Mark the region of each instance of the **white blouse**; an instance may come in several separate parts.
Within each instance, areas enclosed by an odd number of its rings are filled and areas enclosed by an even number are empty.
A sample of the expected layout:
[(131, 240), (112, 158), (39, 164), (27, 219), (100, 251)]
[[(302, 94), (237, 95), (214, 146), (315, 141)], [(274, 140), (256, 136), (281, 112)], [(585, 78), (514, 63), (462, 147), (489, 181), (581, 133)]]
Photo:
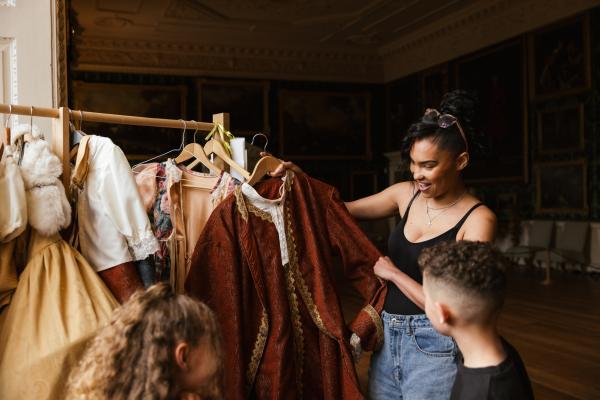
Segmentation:
[(126, 262), (145, 259), (149, 255), (155, 253), (159, 247), (157, 240), (153, 234), (150, 223), (141, 199), (129, 164), (122, 150), (108, 138), (99, 136), (91, 136), (88, 143), (89, 151), (89, 170), (82, 190), (79, 194), (77, 204), (80, 246), (82, 254), (98, 272)]
[[(278, 199), (268, 199), (263, 197), (250, 185), (246, 183), (242, 183), (242, 192), (247, 201), (256, 207), (270, 215), (277, 231), (280, 245), (280, 256), (281, 254), (282, 265), (286, 265), (289, 261), (289, 255), (287, 243), (287, 238), (285, 230), (284, 217), (284, 210), (285, 192), (282, 192)], [(281, 191), (283, 188), (283, 184), (280, 189)], [(281, 181), (285, 181), (284, 177)]]

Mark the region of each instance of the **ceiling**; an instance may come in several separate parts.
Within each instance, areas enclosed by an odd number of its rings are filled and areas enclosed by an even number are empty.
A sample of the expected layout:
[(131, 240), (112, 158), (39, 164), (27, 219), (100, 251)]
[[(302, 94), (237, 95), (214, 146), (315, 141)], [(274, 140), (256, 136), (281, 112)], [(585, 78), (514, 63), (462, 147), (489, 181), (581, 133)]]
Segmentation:
[(203, 44), (256, 45), (281, 46), (306, 49), (334, 49), (376, 54), (379, 47), (393, 42), (407, 33), (433, 22), (441, 16), (459, 11), (476, 0), (236, 0), (72, 0), (72, 8), (78, 13), (78, 21), (83, 30), (83, 35), (99, 37), (125, 37), (137, 39)]
[(393, 80), (513, 37), (596, 5), (598, 0), (275, 0), (70, 0), (70, 6), (74, 12), (76, 58), (72, 68), (82, 70), (274, 79), (314, 80), (381, 83)]

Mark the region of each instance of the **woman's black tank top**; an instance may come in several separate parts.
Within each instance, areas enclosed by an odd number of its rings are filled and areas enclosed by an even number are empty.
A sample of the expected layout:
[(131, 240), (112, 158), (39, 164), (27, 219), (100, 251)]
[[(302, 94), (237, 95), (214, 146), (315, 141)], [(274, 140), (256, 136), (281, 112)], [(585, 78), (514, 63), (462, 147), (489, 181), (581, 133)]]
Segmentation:
[[(418, 258), (422, 250), (444, 241), (455, 241), (457, 233), (473, 210), (482, 205), (482, 203), (477, 203), (471, 209), (470, 208), (454, 227), (436, 237), (420, 242), (413, 243), (406, 238), (404, 233), (404, 229), (412, 203), (416, 199), (420, 192), (417, 192), (411, 200), (401, 220), (395, 229), (390, 235), (388, 243), (388, 248), (389, 256), (395, 265), (414, 280), (422, 284), (422, 274), (418, 265)], [(388, 291), (383, 309), (388, 313), (404, 315), (413, 315), (422, 314), (425, 312), (406, 297), (402, 292), (394, 283), (388, 281)]]

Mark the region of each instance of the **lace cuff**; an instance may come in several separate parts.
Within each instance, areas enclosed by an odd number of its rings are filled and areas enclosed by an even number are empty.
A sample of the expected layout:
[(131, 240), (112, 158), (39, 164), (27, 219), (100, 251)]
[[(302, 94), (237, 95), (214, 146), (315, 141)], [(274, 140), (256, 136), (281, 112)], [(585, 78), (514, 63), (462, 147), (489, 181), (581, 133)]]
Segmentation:
[(127, 241), (130, 251), (133, 255), (135, 261), (146, 259), (149, 255), (153, 254), (159, 250), (159, 244), (156, 238), (150, 229), (143, 231), (139, 237), (127, 237)]
[(352, 335), (350, 339), (350, 346), (351, 344), (353, 358), (355, 363), (358, 363), (363, 352), (363, 350), (361, 344), (361, 340), (359, 336), (354, 333), (352, 333)]

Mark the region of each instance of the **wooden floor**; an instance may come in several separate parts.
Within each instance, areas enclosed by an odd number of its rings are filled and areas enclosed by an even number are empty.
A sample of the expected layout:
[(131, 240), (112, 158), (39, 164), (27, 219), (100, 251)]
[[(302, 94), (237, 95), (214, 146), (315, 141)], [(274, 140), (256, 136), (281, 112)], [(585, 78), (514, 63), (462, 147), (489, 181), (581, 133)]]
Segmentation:
[[(542, 276), (532, 272), (512, 271), (509, 277), (509, 289), (500, 325), (501, 334), (519, 351), (528, 371), (534, 389), (536, 400), (595, 400), (600, 399), (600, 279), (589, 276), (557, 273), (553, 274), (553, 283), (549, 285), (541, 285)], [(345, 312), (349, 318), (360, 307), (360, 301), (352, 291), (340, 286)], [(367, 387), (369, 355), (363, 357), (357, 368), (361, 385)]]
[(540, 285), (541, 275), (513, 273), (510, 280), (509, 292), (500, 324), (501, 332), (519, 351), (527, 368), (537, 399), (549, 400), (562, 399), (600, 399), (600, 280), (587, 275), (579, 275), (554, 273), (551, 285)]

